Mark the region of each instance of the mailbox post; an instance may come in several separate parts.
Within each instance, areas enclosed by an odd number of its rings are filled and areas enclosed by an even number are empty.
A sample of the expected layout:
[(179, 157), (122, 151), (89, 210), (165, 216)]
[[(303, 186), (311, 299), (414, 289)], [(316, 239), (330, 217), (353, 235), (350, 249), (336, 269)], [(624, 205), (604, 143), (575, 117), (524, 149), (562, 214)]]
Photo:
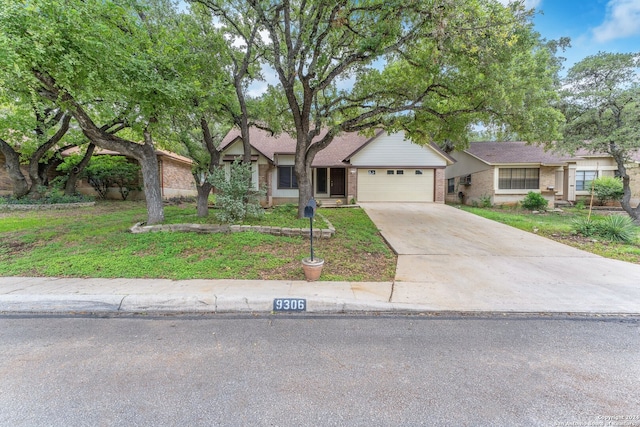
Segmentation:
[(304, 209), (304, 217), (310, 219), (310, 258), (306, 258), (302, 259), (302, 267), (307, 281), (314, 281), (318, 280), (321, 274), (324, 263), (324, 260), (320, 258), (314, 258), (313, 243), (313, 220), (317, 206), (316, 202), (312, 197)]
[(307, 204), (304, 209), (304, 217), (309, 218), (310, 222), (310, 259), (313, 263), (314, 260), (313, 243), (313, 219), (315, 215), (315, 211), (317, 206), (315, 199), (311, 198)]

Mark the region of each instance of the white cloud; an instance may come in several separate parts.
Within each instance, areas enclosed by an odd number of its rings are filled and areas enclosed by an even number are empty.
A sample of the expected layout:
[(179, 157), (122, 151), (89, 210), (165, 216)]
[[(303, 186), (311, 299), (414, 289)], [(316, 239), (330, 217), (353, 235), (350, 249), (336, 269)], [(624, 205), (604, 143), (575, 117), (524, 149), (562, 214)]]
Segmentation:
[(610, 0), (607, 5), (606, 16), (604, 22), (593, 30), (594, 39), (598, 42), (605, 42), (616, 39), (624, 38), (640, 34), (640, 0)]

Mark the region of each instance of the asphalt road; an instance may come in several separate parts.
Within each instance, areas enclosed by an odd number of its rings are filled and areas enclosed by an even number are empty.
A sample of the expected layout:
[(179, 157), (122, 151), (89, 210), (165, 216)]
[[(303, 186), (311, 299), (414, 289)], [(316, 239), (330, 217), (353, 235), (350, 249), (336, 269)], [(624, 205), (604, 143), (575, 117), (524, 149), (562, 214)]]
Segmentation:
[(525, 317), (511, 316), (488, 317), (364, 316), (242, 316), (138, 318), (0, 317), (0, 426), (61, 426), (159, 425), (181, 426), (392, 426), (396, 425), (515, 426), (583, 425), (596, 426), (640, 426), (640, 318)]

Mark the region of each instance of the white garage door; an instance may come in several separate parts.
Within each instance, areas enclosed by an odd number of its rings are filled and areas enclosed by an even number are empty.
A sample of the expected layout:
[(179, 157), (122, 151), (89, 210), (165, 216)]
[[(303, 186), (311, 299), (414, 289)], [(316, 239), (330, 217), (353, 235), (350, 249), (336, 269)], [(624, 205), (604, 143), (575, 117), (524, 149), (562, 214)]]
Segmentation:
[(409, 202), (434, 202), (434, 169), (359, 169), (357, 186), (358, 188), (358, 201), (363, 202), (386, 201)]

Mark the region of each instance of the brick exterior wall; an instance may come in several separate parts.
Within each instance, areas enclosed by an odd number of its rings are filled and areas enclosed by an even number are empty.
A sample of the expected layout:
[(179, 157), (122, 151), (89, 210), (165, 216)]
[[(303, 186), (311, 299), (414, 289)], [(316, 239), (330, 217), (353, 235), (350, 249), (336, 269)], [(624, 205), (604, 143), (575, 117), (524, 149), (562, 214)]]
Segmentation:
[(346, 178), (347, 182), (347, 203), (351, 203), (351, 200), (357, 198), (357, 180), (358, 172), (357, 168), (350, 167), (352, 168), (347, 168), (347, 174)]
[[(460, 203), (459, 192), (464, 193), (463, 202), (468, 205), (476, 203), (480, 203), (482, 198), (490, 197), (491, 203), (496, 205), (505, 204), (514, 204), (523, 200), (529, 190), (518, 190), (512, 193), (495, 191), (495, 174), (498, 173), (495, 167), (487, 170), (471, 174), (471, 185), (465, 185), (461, 184), (462, 177), (455, 177), (455, 189), (454, 193), (446, 193), (446, 201), (449, 203)], [(547, 191), (547, 187), (555, 187), (555, 175), (556, 167), (541, 167), (540, 172), (538, 189), (545, 198), (552, 204), (555, 197), (554, 191)], [(447, 188), (447, 183), (445, 180), (444, 186), (445, 192)]]
[(631, 198), (634, 203), (640, 203), (640, 165), (636, 164), (627, 166), (627, 174), (629, 175), (630, 179)]
[(197, 195), (197, 192), (194, 179), (191, 173), (191, 166), (182, 162), (176, 161), (170, 158), (162, 156), (161, 160), (162, 164), (161, 166), (162, 176), (161, 178), (163, 187), (163, 197), (189, 196), (193, 196)]
[(474, 202), (479, 202), (480, 198), (487, 196), (491, 197), (493, 195), (494, 181), (494, 172), (493, 168), (488, 170), (482, 171), (471, 175), (471, 185), (463, 185), (459, 183), (463, 177), (456, 177), (455, 196), (459, 202), (458, 193), (460, 192), (464, 193), (463, 202), (470, 205)]
[(434, 202), (439, 203), (445, 203), (446, 184), (445, 173), (445, 168), (438, 168), (440, 169), (435, 169), (434, 178), (435, 191), (434, 192)]

